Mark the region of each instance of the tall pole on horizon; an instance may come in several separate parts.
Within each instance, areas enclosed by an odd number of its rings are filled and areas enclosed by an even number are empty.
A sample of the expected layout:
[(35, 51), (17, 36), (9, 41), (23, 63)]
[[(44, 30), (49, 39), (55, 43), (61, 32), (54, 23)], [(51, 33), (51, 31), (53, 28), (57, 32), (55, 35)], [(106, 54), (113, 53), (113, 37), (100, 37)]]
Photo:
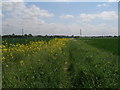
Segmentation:
[(82, 30), (80, 28), (80, 38), (82, 35)]

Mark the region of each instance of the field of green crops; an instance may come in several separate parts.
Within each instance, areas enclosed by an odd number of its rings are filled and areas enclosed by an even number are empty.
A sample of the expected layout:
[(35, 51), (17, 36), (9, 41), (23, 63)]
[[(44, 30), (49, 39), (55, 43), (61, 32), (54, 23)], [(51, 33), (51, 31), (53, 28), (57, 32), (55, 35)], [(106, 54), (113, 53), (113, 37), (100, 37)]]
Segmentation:
[(76, 38), (78, 39), (72, 38), (36, 38), (33, 37), (29, 38), (3, 38), (2, 53), (2, 71), (3, 69), (2, 76), (2, 82), (3, 88), (118, 88), (118, 76), (119, 78), (118, 71), (118, 39), (116, 38)]

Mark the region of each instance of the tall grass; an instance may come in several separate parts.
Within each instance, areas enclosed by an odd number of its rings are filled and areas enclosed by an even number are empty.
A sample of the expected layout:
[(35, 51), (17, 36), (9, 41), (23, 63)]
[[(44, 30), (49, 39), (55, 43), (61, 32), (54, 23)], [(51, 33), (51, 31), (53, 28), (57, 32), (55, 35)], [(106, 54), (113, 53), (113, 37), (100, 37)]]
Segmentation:
[(63, 46), (60, 53), (56, 47), (56, 51), (51, 55), (49, 51), (49, 49), (54, 50), (50, 47), (57, 43), (53, 43), (53, 45), (48, 46), (48, 48), (33, 54), (29, 56), (22, 57), (24, 60), (24, 64), (26, 65), (21, 66), (19, 60), (13, 61), (11, 59), (11, 62), (7, 68), (5, 63), (4, 65), (3, 63), (3, 87), (6, 88), (54, 88), (117, 88), (118, 86), (118, 65), (117, 67), (118, 56), (104, 51), (100, 49), (87, 44), (81, 40), (70, 39), (68, 43), (67, 42), (64, 48)]
[(87, 43), (82, 42), (82, 40), (79, 40), (75, 42), (71, 41), (69, 50), (70, 58), (69, 62), (71, 63), (70, 66), (70, 72), (71, 72), (70, 76), (72, 76), (71, 81), (73, 87), (76, 88), (108, 88), (117, 88), (118, 86), (118, 56), (107, 52), (102, 52), (104, 51), (99, 49), (86, 44)]

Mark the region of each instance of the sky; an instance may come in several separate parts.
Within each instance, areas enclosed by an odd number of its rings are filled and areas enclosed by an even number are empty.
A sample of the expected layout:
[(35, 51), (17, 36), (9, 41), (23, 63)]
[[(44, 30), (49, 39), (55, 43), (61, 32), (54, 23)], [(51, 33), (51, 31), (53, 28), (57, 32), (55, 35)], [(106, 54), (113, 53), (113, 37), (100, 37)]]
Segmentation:
[(26, 2), (22, 0), (18, 0), (19, 2), (12, 0), (8, 2), (7, 0), (3, 2), (2, 3), (2, 13), (0, 14), (1, 20), (0, 18), (0, 23), (2, 26), (2, 32), (0, 32), (4, 35), (16, 33), (14, 34), (22, 34), (22, 29), (24, 30), (24, 34), (43, 35), (72, 35), (79, 36), (80, 32), (80, 28), (82, 31), (82, 35), (85, 36), (112, 35), (118, 35), (118, 3), (114, 0), (107, 0), (104, 2), (86, 2), (88, 1), (84, 2), (80, 1), (81, 2), (71, 2), (74, 0), (62, 0), (62, 2), (59, 1), (61, 0), (53, 0), (50, 2), (42, 2), (42, 0), (41, 1), (41, 2)]

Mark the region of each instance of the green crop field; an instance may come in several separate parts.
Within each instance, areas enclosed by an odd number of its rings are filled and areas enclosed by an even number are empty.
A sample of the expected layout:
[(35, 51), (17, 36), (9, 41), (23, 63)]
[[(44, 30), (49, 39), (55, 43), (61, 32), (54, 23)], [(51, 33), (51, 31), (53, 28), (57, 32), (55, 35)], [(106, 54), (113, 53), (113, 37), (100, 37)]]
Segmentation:
[[(18, 44), (16, 43), (23, 44), (27, 44), (31, 41), (36, 41), (34, 42), (41, 41), (41, 40), (48, 41), (52, 39), (53, 38), (43, 37), (45, 38), (33, 37), (26, 37), (28, 38), (24, 37), (22, 38), (2, 38), (2, 40), (9, 44)], [(4, 44), (4, 43), (3, 42), (3, 44)]]
[(3, 51), (2, 58), (2, 70), (3, 70), (2, 75), (3, 83), (2, 81), (3, 88), (118, 88), (118, 76), (119, 78), (118, 69), (118, 39), (116, 38), (63, 38), (37, 38), (32, 37), (30, 38), (3, 38), (2, 53)]
[(112, 52), (114, 54), (118, 54), (118, 45), (119, 47), (118, 42), (118, 38), (92, 38), (90, 39), (85, 39), (84, 41), (88, 44), (98, 48), (105, 51)]

